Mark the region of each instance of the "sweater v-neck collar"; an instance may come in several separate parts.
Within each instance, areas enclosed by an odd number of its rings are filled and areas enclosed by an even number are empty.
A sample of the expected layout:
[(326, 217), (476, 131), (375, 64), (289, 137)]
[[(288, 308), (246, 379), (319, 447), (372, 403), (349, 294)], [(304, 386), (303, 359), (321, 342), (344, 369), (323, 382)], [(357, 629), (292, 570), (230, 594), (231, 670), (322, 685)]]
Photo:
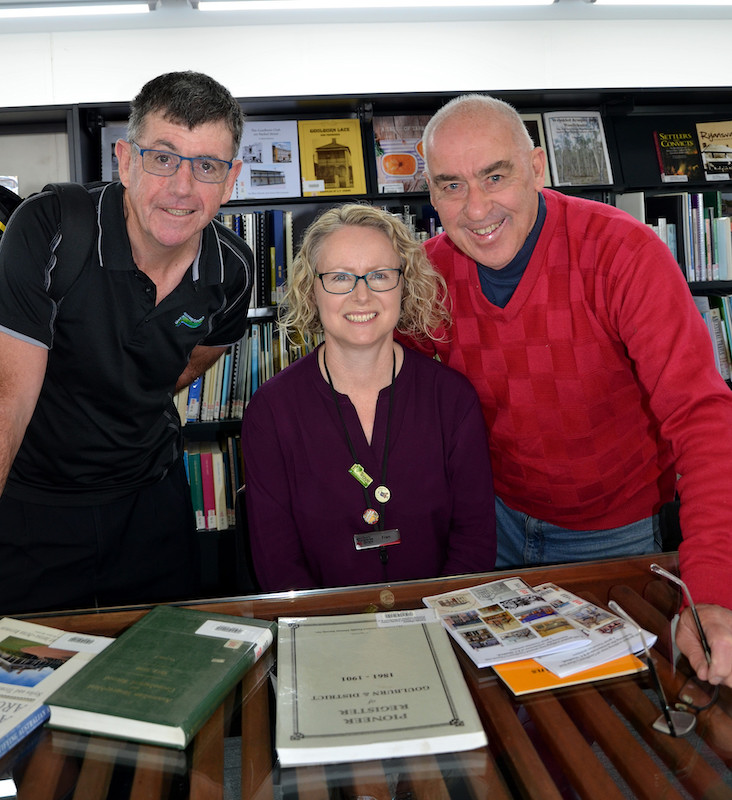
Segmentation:
[[(536, 240), (532, 244), (525, 268), (511, 297), (504, 307), (492, 303), (483, 293), (478, 273), (479, 268), (476, 262), (464, 254), (451, 242), (451, 246), (463, 256), (459, 260), (460, 268), (466, 272), (462, 277), (467, 279), (474, 305), (486, 314), (506, 320), (511, 320), (519, 314), (541, 274), (546, 253), (556, 224), (555, 200), (552, 190), (544, 190), (540, 193), (545, 202), (546, 214), (537, 232)], [(514, 261), (520, 257), (518, 253)]]

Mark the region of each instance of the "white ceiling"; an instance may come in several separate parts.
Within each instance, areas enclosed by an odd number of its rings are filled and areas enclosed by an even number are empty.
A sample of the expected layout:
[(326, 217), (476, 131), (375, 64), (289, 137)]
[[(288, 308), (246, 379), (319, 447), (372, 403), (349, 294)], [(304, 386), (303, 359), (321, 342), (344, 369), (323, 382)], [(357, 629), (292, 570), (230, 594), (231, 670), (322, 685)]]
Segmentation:
[[(235, 26), (285, 24), (313, 24), (376, 22), (506, 21), (511, 20), (542, 21), (581, 20), (590, 21), (613, 20), (699, 20), (732, 19), (732, 5), (724, 7), (703, 4), (703, 0), (687, 6), (656, 6), (639, 4), (632, 6), (603, 6), (581, 0), (559, 0), (550, 6), (528, 7), (514, 6), (507, 0), (507, 6), (492, 8), (461, 7), (458, 0), (439, 8), (404, 9), (394, 8), (369, 10), (353, 8), (344, 0), (344, 8), (335, 10), (204, 12), (193, 9), (186, 0), (161, 0), (157, 11), (133, 17), (87, 17), (3, 20), (0, 26), (1, 34), (131, 29), (228, 27)], [(12, 3), (12, 0), (0, 0), (0, 5)], [(683, 44), (683, 32), (678, 40)]]

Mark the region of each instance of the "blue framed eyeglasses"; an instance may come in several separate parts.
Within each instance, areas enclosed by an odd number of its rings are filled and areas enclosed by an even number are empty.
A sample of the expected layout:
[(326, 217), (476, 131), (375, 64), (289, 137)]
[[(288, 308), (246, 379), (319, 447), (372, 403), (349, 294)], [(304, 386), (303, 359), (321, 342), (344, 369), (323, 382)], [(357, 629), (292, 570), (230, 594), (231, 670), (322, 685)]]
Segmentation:
[(142, 159), (143, 170), (150, 174), (162, 177), (170, 177), (177, 172), (182, 162), (186, 161), (190, 162), (193, 176), (197, 181), (205, 183), (220, 183), (224, 182), (234, 162), (219, 159), (206, 157), (187, 157), (167, 151), (140, 147), (135, 141), (129, 141), (137, 149)]

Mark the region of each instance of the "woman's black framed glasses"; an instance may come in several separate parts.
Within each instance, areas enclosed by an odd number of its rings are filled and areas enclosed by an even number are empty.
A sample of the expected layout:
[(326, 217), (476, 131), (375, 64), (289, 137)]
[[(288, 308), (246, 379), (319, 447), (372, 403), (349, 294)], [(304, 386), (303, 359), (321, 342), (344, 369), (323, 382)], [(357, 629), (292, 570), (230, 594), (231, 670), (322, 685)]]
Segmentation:
[(331, 294), (347, 294), (353, 292), (359, 280), (363, 280), (367, 287), (373, 292), (384, 292), (393, 290), (398, 286), (403, 270), (399, 268), (384, 268), (371, 271), (361, 276), (342, 271), (315, 273), (320, 280), (325, 291)]

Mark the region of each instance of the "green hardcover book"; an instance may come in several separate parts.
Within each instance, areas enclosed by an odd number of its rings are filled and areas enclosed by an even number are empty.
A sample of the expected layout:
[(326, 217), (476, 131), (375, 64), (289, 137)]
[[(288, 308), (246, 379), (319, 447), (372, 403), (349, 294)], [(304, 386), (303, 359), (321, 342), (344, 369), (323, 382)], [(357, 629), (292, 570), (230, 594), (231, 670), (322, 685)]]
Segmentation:
[(169, 606), (156, 606), (71, 679), (47, 700), (52, 715), (48, 724), (52, 727), (180, 748), (184, 748), (241, 678), (273, 641), (277, 623)]

